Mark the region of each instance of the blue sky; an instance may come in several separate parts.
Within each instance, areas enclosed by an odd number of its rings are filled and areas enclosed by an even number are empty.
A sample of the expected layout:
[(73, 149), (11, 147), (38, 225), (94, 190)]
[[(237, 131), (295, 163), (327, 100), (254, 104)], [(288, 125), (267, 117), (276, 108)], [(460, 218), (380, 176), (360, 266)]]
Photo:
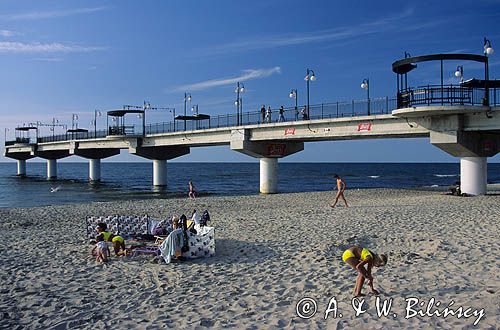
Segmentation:
[[(500, 59), (500, 1), (424, 1), (412, 2), (390, 1), (253, 1), (249, 2), (218, 0), (214, 1), (43, 1), (1, 0), (0, 7), (0, 124), (3, 134), (8, 127), (7, 138), (13, 138), (13, 126), (34, 121), (50, 122), (54, 117), (71, 125), (71, 113), (79, 114), (79, 127), (89, 127), (95, 109), (118, 109), (124, 104), (140, 104), (146, 99), (156, 106), (175, 107), (181, 111), (184, 91), (189, 91), (201, 112), (213, 115), (234, 112), (235, 81), (245, 82), (244, 111), (257, 110), (261, 104), (292, 106), (292, 101), (288, 96), (290, 89), (299, 89), (299, 103), (305, 102), (305, 72), (308, 67), (314, 69), (318, 78), (311, 86), (311, 104), (364, 98), (366, 94), (359, 86), (364, 77), (370, 79), (372, 97), (395, 96), (397, 79), (391, 69), (392, 62), (403, 57), (405, 50), (414, 55), (445, 52), (482, 53), (483, 37), (488, 37), (498, 51), (490, 58), (490, 77), (499, 79)], [(303, 152), (287, 157), (282, 161), (345, 162), (406, 162), (459, 161), (429, 144), (428, 139), (405, 139), (307, 143)], [(177, 161), (253, 161), (249, 157), (233, 152), (227, 147), (192, 148), (190, 155), (179, 157)], [(439, 79), (437, 68), (424, 63), (410, 78), (410, 85), (434, 83)], [(481, 67), (464, 65), (465, 78), (481, 77)], [(165, 112), (150, 113), (149, 122), (169, 121), (172, 114)], [(445, 69), (447, 83), (456, 82), (453, 73), (458, 63), (450, 63)], [(107, 160), (115, 161), (143, 161), (123, 151), (120, 155)], [(105, 118), (100, 118), (99, 127), (105, 128)], [(80, 158), (67, 158), (71, 161), (85, 161)], [(488, 161), (500, 161), (497, 155)]]

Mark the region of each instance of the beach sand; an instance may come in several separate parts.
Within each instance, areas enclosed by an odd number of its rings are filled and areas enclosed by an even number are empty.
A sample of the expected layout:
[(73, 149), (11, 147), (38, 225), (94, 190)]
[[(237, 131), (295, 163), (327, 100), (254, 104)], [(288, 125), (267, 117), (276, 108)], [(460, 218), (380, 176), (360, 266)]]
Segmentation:
[[(302, 193), (229, 197), (202, 197), (194, 201), (183, 199), (130, 201), (13, 209), (0, 209), (0, 327), (9, 329), (32, 328), (146, 329), (165, 328), (185, 329), (220, 328), (254, 329), (261, 328), (338, 329), (439, 328), (448, 329), (471, 328), (478, 315), (467, 318), (427, 316), (405, 319), (406, 298), (415, 297), (427, 304), (432, 297), (441, 302), (440, 311), (453, 302), (451, 309), (461, 307), (485, 311), (476, 328), (497, 328), (500, 324), (500, 195), (490, 195), (472, 198), (445, 196), (433, 191), (369, 189), (365, 190), (348, 190), (346, 196), (351, 207), (329, 207), (333, 192)], [(154, 263), (150, 256), (113, 258), (108, 264), (99, 264), (88, 254), (92, 247), (85, 238), (85, 215), (142, 214), (163, 218), (189, 212), (193, 209), (209, 209), (216, 232), (216, 257), (172, 264)], [(356, 317), (351, 302), (356, 273), (341, 261), (342, 251), (352, 244), (360, 244), (380, 253), (388, 253), (389, 261), (386, 267), (374, 269), (375, 287), (381, 291), (380, 299), (394, 299), (390, 317), (377, 317), (374, 295), (366, 295), (364, 305), (365, 313)], [(296, 311), (297, 302), (306, 297), (316, 299), (318, 312), (309, 319), (298, 318)], [(333, 296), (342, 317), (324, 319), (325, 309)], [(313, 311), (301, 305), (299, 312)]]

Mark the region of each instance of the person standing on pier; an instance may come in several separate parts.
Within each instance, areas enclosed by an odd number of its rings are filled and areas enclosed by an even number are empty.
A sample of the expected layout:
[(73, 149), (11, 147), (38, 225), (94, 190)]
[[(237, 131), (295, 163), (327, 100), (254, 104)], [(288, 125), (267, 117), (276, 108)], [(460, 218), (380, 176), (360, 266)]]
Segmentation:
[(279, 120), (277, 121), (281, 122), (285, 122), (286, 121), (284, 115), (284, 110), (285, 112), (283, 105), (282, 105), (279, 110)]
[(348, 207), (347, 201), (346, 200), (344, 196), (344, 193), (346, 189), (346, 185), (345, 181), (339, 176), (340, 175), (334, 174), (334, 178), (336, 179), (336, 187), (338, 191), (334, 202), (331, 206), (333, 208), (335, 207), (340, 197), (344, 202), (346, 207)]
[(304, 107), (301, 111), (303, 121), (304, 120), (305, 120), (309, 119), (307, 113), (307, 108), (305, 105)]
[(260, 109), (262, 121), (260, 122), (264, 123), (265, 121), (266, 112), (265, 105), (262, 105), (261, 109)]
[(266, 121), (267, 123), (271, 123), (271, 108), (269, 105), (266, 112)]

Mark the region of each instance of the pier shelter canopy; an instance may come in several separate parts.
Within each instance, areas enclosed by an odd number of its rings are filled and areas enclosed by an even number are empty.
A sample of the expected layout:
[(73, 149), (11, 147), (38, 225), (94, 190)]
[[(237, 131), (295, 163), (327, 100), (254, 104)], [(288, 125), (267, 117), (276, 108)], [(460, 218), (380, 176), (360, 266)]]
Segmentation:
[[(107, 119), (108, 135), (132, 135), (136, 134), (134, 129), (134, 125), (127, 126), (125, 123), (125, 119), (126, 115), (131, 114), (135, 114), (142, 119), (142, 123), (143, 131), (144, 133), (145, 119), (145, 110), (133, 109), (123, 109), (119, 110), (112, 110), (107, 112)], [(112, 121), (112, 126), (109, 125), (109, 120), (110, 116)]]
[[(404, 108), (422, 105), (469, 105), (488, 106), (490, 98), (490, 88), (496, 89), (495, 81), (489, 81), (489, 75), (488, 58), (486, 55), (466, 54), (434, 54), (411, 57), (405, 52), (405, 58), (394, 62), (392, 65), (393, 72), (397, 74), (397, 108)], [(473, 79), (475, 83), (462, 80), (458, 85), (448, 84), (444, 84), (444, 76), (443, 63), (446, 61), (458, 61), (479, 62), (484, 64), (484, 73), (483, 80)], [(408, 87), (408, 74), (417, 68), (417, 63), (435, 61), (440, 62), (440, 85), (434, 85), (429, 84), (416, 87)], [(460, 65), (457, 69), (463, 75), (463, 66)]]

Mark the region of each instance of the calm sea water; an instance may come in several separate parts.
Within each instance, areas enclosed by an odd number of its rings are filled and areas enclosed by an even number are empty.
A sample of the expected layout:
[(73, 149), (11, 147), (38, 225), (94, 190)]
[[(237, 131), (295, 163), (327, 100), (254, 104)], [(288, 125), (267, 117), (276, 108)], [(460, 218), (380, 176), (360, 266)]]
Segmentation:
[[(101, 168), (102, 182), (96, 185), (87, 183), (88, 171), (88, 163), (58, 163), (58, 179), (54, 181), (46, 181), (46, 164), (27, 162), (27, 178), (16, 177), (16, 163), (0, 163), (0, 207), (24, 207), (95, 201), (107, 201), (125, 199), (169, 198), (187, 195), (187, 181), (192, 179), (197, 190), (203, 195), (240, 195), (257, 194), (259, 189), (259, 163), (168, 163), (168, 187), (162, 191), (157, 191), (152, 186), (152, 163), (103, 163)], [(279, 163), (278, 188), (280, 192), (324, 191), (332, 189), (333, 183), (332, 173), (337, 173), (344, 177), (350, 188), (419, 188), (440, 186), (445, 187), (458, 181), (460, 171), (458, 163), (413, 164), (409, 163)], [(500, 183), (500, 163), (488, 164), (488, 183)], [(60, 187), (58, 191), (51, 193), (51, 188)]]

